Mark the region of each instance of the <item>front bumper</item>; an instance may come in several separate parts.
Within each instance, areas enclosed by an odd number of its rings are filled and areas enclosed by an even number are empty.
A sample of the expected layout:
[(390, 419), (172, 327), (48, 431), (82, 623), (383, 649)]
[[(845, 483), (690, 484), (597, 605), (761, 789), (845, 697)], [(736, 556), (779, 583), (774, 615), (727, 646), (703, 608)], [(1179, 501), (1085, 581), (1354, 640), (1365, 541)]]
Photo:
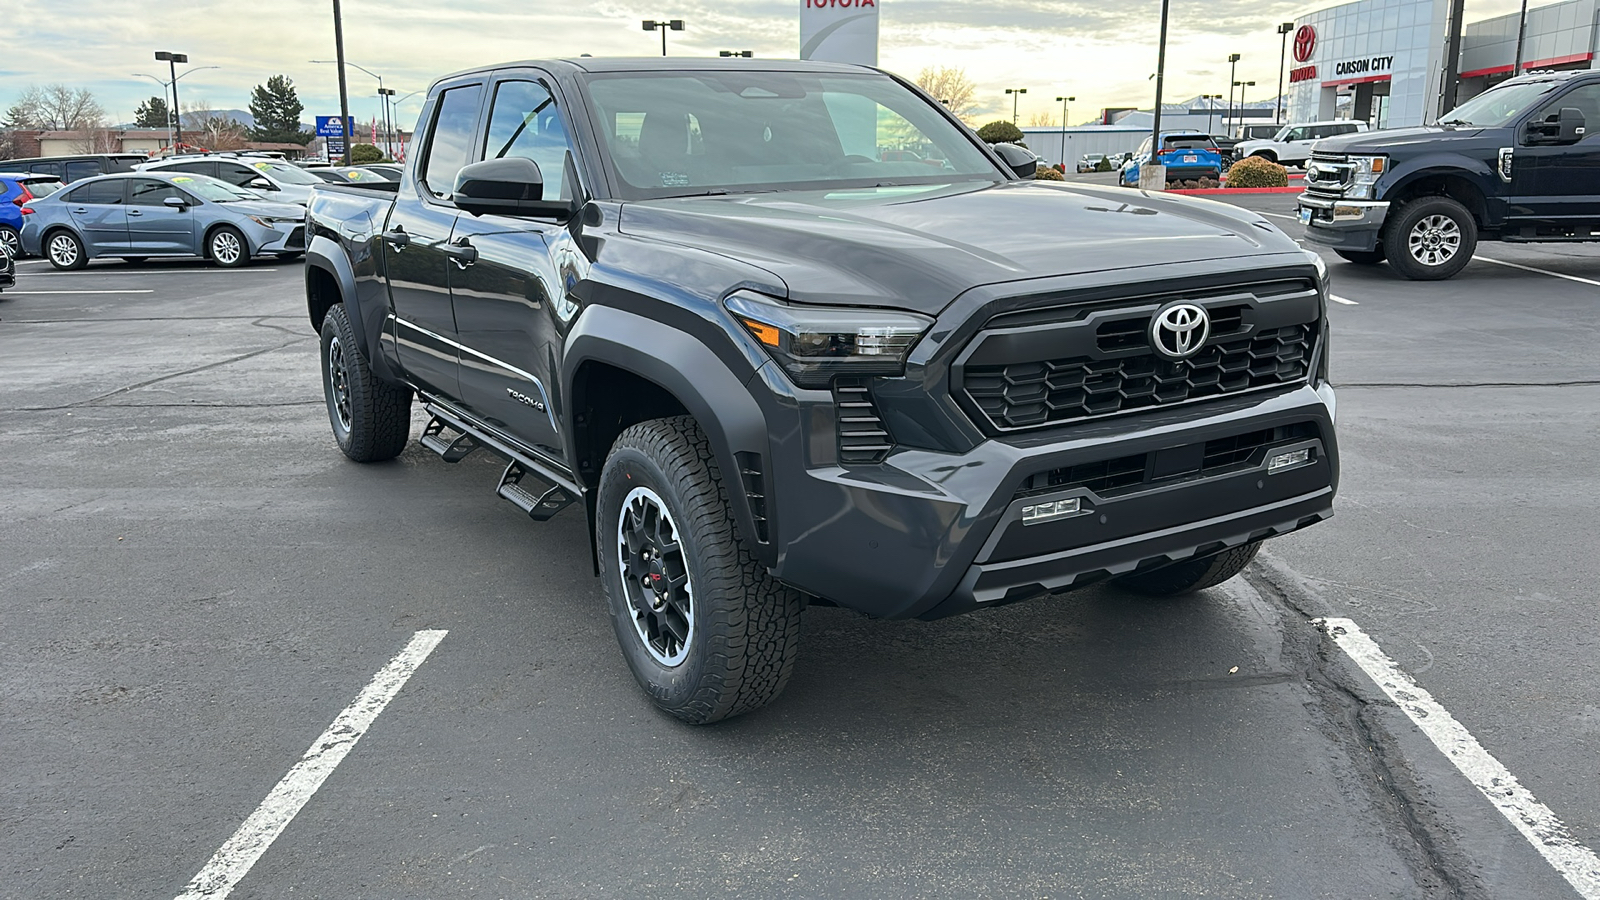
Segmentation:
[[(872, 616), (937, 618), (1071, 588), (1293, 531), (1329, 517), (1338, 480), (1333, 388), (1306, 386), (1081, 424), (1020, 437), (988, 439), (962, 455), (902, 448), (878, 466), (798, 468), (776, 464), (778, 577), (803, 590)], [(1087, 486), (1018, 494), (1035, 475), (1114, 460), (1124, 461), (1144, 454), (1148, 464), (1144, 484), (1101, 492)], [(1263, 445), (1246, 460), (1211, 474), (1198, 468), (1158, 477), (1164, 461), (1236, 436), (1295, 428), (1295, 436)], [(1069, 498), (1079, 499), (1081, 513), (1053, 521), (1024, 525), (1023, 507)], [(1309, 463), (1269, 474), (1266, 459), (1299, 447), (1311, 450)]]
[(306, 250), (305, 231), (302, 221), (275, 223), (271, 229), (252, 223), (253, 229), (251, 236), (259, 254), (273, 254), (302, 253)]
[(1307, 192), (1298, 196), (1297, 203), (1307, 240), (1338, 250), (1367, 251), (1375, 249), (1390, 206), (1388, 201), (1333, 199)]

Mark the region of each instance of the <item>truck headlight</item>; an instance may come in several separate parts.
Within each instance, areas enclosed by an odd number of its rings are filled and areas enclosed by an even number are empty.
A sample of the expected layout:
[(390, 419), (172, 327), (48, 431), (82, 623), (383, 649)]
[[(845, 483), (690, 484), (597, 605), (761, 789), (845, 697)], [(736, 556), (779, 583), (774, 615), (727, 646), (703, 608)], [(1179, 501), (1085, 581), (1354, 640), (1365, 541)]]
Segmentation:
[(1384, 156), (1352, 156), (1348, 158), (1353, 168), (1353, 185), (1346, 193), (1346, 197), (1354, 199), (1373, 199), (1375, 183), (1386, 170), (1388, 159)]
[(827, 388), (834, 375), (901, 375), (911, 348), (934, 321), (916, 313), (888, 310), (794, 305), (742, 290), (725, 299), (725, 306), (799, 387)]

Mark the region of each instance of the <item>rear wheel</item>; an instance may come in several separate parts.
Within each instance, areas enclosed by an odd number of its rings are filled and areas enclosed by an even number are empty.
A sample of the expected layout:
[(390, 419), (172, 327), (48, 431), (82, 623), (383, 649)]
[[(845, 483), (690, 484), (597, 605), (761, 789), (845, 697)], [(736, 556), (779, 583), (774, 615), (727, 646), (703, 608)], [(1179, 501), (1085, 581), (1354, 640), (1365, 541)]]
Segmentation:
[(1375, 265), (1384, 261), (1386, 254), (1380, 245), (1377, 249), (1367, 251), (1345, 250), (1334, 250), (1337, 255), (1349, 262), (1362, 265)]
[(1391, 267), (1412, 280), (1441, 280), (1454, 276), (1471, 261), (1477, 241), (1476, 222), (1465, 206), (1449, 197), (1429, 196), (1406, 202), (1386, 226), (1382, 245)]
[(791, 674), (797, 653), (802, 596), (773, 579), (736, 534), (728, 495), (705, 434), (689, 416), (645, 421), (626, 430), (613, 445), (602, 471), (597, 502), (596, 533), (602, 577), (617, 638), (635, 679), (660, 709), (690, 724), (707, 724), (764, 706), (779, 695)]
[(86, 250), (81, 240), (72, 231), (58, 230), (46, 236), (44, 244), (46, 255), (53, 267), (59, 270), (76, 270), (84, 268), (88, 261)]
[(1262, 542), (1257, 541), (1209, 556), (1193, 559), (1146, 572), (1121, 576), (1116, 580), (1119, 584), (1137, 593), (1161, 597), (1188, 594), (1220, 584), (1239, 574), (1258, 553)]
[(1264, 159), (1270, 162), (1277, 163), (1278, 161), (1276, 154), (1270, 151), (1258, 151), (1252, 154), (1253, 157)]
[(321, 356), (325, 395), (331, 426), (341, 451), (356, 462), (373, 462), (391, 459), (402, 452), (409, 438), (412, 392), (408, 389), (382, 381), (373, 375), (359, 348), (356, 336), (344, 307), (341, 303), (333, 306), (325, 316), (321, 331)]
[(19, 232), (15, 228), (5, 225), (0, 225), (0, 245), (4, 246), (6, 250), (13, 259), (20, 259), (22, 255), (22, 250)]
[(206, 253), (217, 265), (227, 268), (235, 268), (248, 265), (250, 261), (250, 253), (248, 244), (242, 233), (230, 226), (216, 228), (207, 239)]

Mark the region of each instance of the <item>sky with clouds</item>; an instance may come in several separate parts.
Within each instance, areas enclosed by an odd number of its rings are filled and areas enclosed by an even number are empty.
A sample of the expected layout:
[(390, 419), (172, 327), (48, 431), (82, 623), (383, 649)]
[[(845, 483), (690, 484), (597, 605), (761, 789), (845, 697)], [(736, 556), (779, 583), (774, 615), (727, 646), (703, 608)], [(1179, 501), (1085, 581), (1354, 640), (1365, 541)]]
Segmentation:
[[(188, 53), (194, 72), (178, 82), (182, 101), (205, 100), (213, 109), (246, 108), (251, 88), (277, 73), (292, 78), (310, 117), (337, 113), (336, 67), (309, 62), (334, 57), (331, 0), (275, 0), (253, 3), (189, 0), (158, 5), (120, 0), (74, 0), (67, 16), (58, 0), (0, 0), (5, 50), (0, 55), (0, 108), (30, 84), (60, 82), (93, 90), (113, 121), (131, 121), (136, 105), (163, 89), (137, 72), (167, 78), (165, 66), (151, 58), (156, 49)], [(688, 30), (669, 34), (670, 55), (713, 56), (720, 50), (752, 50), (759, 58), (797, 56), (800, 0), (640, 0), (342, 0), (347, 60), (380, 74), (400, 94), (422, 90), (440, 74), (494, 62), (542, 57), (657, 55), (660, 37), (640, 29), (643, 18), (683, 18)], [(1054, 96), (1075, 95), (1070, 117), (1078, 123), (1106, 106), (1150, 106), (1153, 91), (1160, 0), (880, 0), (880, 66), (910, 76), (929, 65), (963, 66), (978, 88), (981, 117), (1010, 115), (1007, 87), (1029, 88), (1020, 105), (1022, 122), (1035, 112), (1060, 113)], [(1248, 99), (1265, 99), (1275, 92), (1279, 54), (1276, 24), (1330, 3), (1276, 0), (1172, 0), (1166, 83), (1168, 100), (1227, 91), (1228, 53), (1241, 53), (1237, 79), (1259, 83)], [(377, 113), (376, 80), (350, 68), (351, 114), (364, 121)], [(1467, 0), (1466, 22), (1515, 11), (1519, 0)], [(414, 123), (422, 94), (401, 104), (398, 121)]]

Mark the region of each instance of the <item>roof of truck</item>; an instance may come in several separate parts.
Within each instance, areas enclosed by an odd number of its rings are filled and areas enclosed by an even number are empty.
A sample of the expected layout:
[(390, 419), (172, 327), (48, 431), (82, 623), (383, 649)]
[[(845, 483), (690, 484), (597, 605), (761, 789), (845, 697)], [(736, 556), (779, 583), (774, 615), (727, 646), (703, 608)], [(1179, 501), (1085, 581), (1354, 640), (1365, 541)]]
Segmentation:
[(474, 67), (445, 75), (436, 82), (476, 73), (485, 73), (501, 69), (524, 67), (538, 67), (556, 71), (592, 73), (702, 71), (799, 71), (844, 74), (881, 71), (871, 67), (811, 60), (785, 59), (655, 57), (621, 58), (580, 57), (561, 59), (539, 59), (512, 61)]

